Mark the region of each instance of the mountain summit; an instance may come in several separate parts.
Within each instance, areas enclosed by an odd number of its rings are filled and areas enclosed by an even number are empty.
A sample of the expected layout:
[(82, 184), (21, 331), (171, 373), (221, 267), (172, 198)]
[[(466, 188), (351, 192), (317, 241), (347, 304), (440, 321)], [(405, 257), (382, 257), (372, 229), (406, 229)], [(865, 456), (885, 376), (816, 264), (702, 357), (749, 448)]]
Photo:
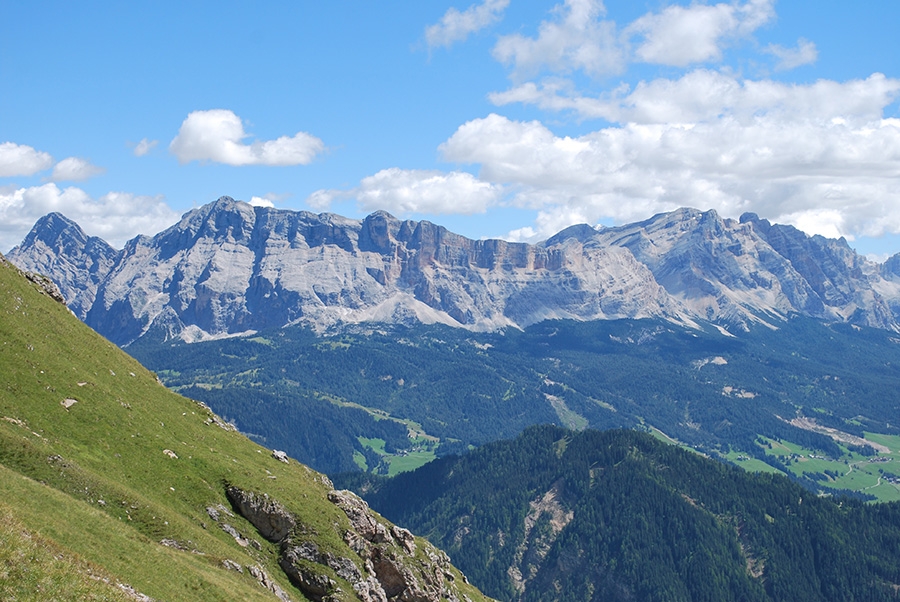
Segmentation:
[(656, 317), (686, 324), (710, 320), (732, 330), (756, 322), (776, 323), (792, 313), (900, 331), (900, 254), (881, 266), (858, 255), (845, 242), (809, 236), (789, 226), (774, 225), (749, 213), (737, 221), (693, 209), (681, 209), (634, 224), (598, 230), (586, 225), (573, 226), (537, 245), (496, 240), (471, 240), (426, 221), (400, 220), (380, 210), (359, 221), (340, 216), (258, 207), (223, 197), (185, 214), (179, 223), (152, 237), (137, 236), (118, 252), (98, 238), (87, 237), (78, 225), (56, 213), (43, 217), (8, 258), (24, 269), (45, 274), (57, 283), (74, 313), (112, 341), (124, 346), (142, 336), (199, 340), (297, 323), (323, 328), (347, 322), (442, 323), (478, 331), (525, 326), (553, 317), (583, 320)]

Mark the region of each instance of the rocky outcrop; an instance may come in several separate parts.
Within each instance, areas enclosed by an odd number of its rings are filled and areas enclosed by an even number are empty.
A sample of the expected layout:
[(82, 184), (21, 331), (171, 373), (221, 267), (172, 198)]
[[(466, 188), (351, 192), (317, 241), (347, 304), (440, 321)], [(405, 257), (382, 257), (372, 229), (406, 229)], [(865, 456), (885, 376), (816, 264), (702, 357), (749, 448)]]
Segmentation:
[(340, 323), (375, 321), (395, 323), (437, 322), (478, 331), (522, 327), (547, 319), (587, 320), (656, 317), (688, 324), (703, 320), (743, 329), (753, 322), (775, 323), (793, 313), (896, 330), (900, 327), (900, 259), (879, 265), (856, 254), (844, 241), (808, 236), (789, 226), (774, 225), (750, 213), (738, 220), (722, 219), (716, 212), (681, 209), (632, 224), (599, 230), (587, 225), (572, 226), (538, 245), (491, 240), (471, 240), (426, 221), (400, 220), (381, 210), (360, 221), (339, 216), (256, 207), (224, 197), (185, 214), (179, 223), (152, 237), (138, 236), (117, 252), (99, 239), (87, 237), (77, 225), (56, 213), (42, 218), (9, 258), (24, 269), (45, 274), (56, 282), (73, 311), (97, 331), (122, 346), (144, 336), (164, 341), (177, 336), (190, 342), (303, 322), (321, 330)]
[(410, 532), (387, 522), (369, 509), (367, 503), (349, 491), (330, 491), (327, 499), (344, 511), (348, 520), (347, 525), (335, 525), (343, 540), (357, 556), (350, 558), (320, 547), (310, 535), (311, 529), (301, 523), (281, 503), (266, 496), (230, 485), (225, 491), (235, 511), (249, 521), (266, 540), (280, 545), (279, 565), (292, 582), (311, 600), (329, 600), (358, 599), (364, 602), (437, 602), (444, 600), (455, 602), (466, 599), (455, 586), (456, 576), (446, 555), (426, 542), (418, 543)]
[[(574, 517), (574, 511), (565, 507), (561, 502), (564, 480), (560, 479), (544, 494), (529, 503), (529, 510), (524, 519), (522, 540), (517, 546), (513, 561), (507, 572), (511, 584), (520, 597), (538, 573), (557, 538)], [(544, 528), (535, 530), (541, 519), (546, 521)]]
[(43, 294), (47, 295), (55, 301), (65, 304), (66, 300), (59, 288), (53, 280), (47, 276), (38, 273), (26, 271), (9, 263), (7, 259), (0, 253), (0, 263), (9, 265), (15, 269), (25, 278), (37, 286), (39, 291)]
[(271, 542), (279, 542), (285, 538), (297, 524), (294, 518), (282, 505), (265, 495), (261, 495), (248, 491), (244, 491), (236, 487), (227, 487), (226, 494), (236, 511), (247, 519), (255, 527), (262, 537)]

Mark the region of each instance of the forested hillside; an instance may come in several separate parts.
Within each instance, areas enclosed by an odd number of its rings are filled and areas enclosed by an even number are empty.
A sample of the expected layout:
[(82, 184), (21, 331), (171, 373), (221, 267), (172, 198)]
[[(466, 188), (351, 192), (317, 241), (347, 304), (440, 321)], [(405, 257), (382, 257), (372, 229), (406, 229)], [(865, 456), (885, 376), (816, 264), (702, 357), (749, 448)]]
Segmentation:
[(356, 473), (338, 481), (356, 488), (379, 512), (442, 545), (476, 585), (501, 600), (566, 601), (664, 600), (669, 601), (873, 601), (898, 599), (900, 583), (900, 503), (870, 505), (844, 498), (819, 497), (779, 475), (753, 474), (662, 442), (642, 433), (625, 430), (572, 432), (554, 426), (529, 427), (518, 439), (488, 444), (464, 456), (442, 458), (417, 470), (388, 479)]
[(900, 415), (900, 339), (892, 332), (796, 317), (775, 330), (760, 326), (738, 336), (727, 336), (715, 328), (691, 329), (653, 320), (592, 322), (548, 321), (523, 330), (477, 334), (442, 326), (355, 328), (321, 336), (299, 326), (260, 333), (255, 336), (190, 344), (145, 340), (128, 351), (157, 373), (167, 385), (210, 406), (253, 437), (329, 473), (361, 469), (394, 474), (439, 456), (515, 435), (531, 424), (552, 423), (576, 429), (628, 427), (664, 433), (667, 438), (755, 469), (776, 470), (795, 475), (816, 491), (855, 490), (884, 500), (900, 499), (900, 491), (888, 476), (900, 474), (900, 440), (896, 416)]

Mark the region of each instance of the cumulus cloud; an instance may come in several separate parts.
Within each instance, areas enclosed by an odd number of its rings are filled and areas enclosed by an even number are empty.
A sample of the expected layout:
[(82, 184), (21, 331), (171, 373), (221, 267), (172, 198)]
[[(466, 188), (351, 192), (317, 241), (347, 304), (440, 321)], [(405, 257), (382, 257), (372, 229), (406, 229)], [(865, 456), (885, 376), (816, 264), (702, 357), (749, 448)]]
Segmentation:
[(675, 5), (666, 7), (659, 13), (649, 13), (636, 20), (624, 30), (624, 36), (641, 38), (634, 52), (636, 59), (649, 63), (683, 67), (693, 64), (722, 60), (722, 46), (735, 39), (747, 36), (774, 17), (773, 0), (750, 0), (742, 4), (735, 3), (710, 5), (696, 4), (685, 7)]
[(485, 0), (480, 4), (476, 4), (461, 12), (455, 8), (450, 8), (444, 15), (438, 23), (428, 26), (425, 31), (426, 42), (430, 48), (441, 47), (448, 47), (457, 42), (464, 41), (469, 35), (487, 27), (498, 21), (509, 4), (509, 0)]
[(158, 140), (150, 140), (144, 137), (140, 142), (135, 145), (133, 151), (134, 155), (140, 157), (147, 155), (158, 143)]
[[(784, 223), (791, 224), (810, 235), (819, 235), (831, 238), (839, 238), (845, 235), (846, 229), (844, 225), (846, 220), (842, 212), (832, 209), (826, 209), (814, 208), (777, 216), (774, 220), (777, 223)], [(853, 239), (852, 234), (849, 239)]]
[(21, 145), (11, 142), (5, 142), (0, 145), (0, 177), (30, 176), (36, 173), (50, 168), (54, 162), (51, 155), (45, 152), (39, 151), (27, 145)]
[[(558, 136), (540, 121), (516, 121), (495, 114), (465, 123), (439, 148), (444, 160), (477, 166), (479, 179), (503, 186), (510, 198), (502, 201), (538, 212), (535, 224), (508, 233), (513, 240), (536, 240), (576, 222), (629, 222), (682, 206), (713, 208), (731, 218), (749, 210), (815, 234), (850, 237), (900, 231), (900, 120), (884, 118), (885, 109), (900, 98), (900, 81), (877, 73), (867, 78), (840, 82), (825, 79), (803, 84), (745, 79), (729, 66), (697, 68), (726, 61), (726, 50), (751, 39), (761, 27), (775, 20), (774, 0), (734, 0), (730, 2), (671, 4), (619, 27), (607, 20), (601, 0), (569, 0), (555, 7), (552, 17), (541, 23), (535, 36), (502, 36), (492, 51), (495, 58), (511, 68), (512, 88), (488, 95), (494, 105), (523, 104), (584, 119), (604, 120), (604, 127), (576, 136)], [(599, 94), (583, 92), (584, 74), (595, 79), (622, 71), (635, 62), (679, 68), (680, 76), (616, 84)], [(771, 44), (760, 51), (776, 58), (775, 70), (786, 70), (817, 61), (816, 44), (801, 38), (793, 49)]]
[(384, 210), (399, 215), (414, 213), (451, 214), (471, 214), (482, 213), (499, 200), (502, 194), (501, 186), (480, 180), (468, 173), (459, 171), (447, 173), (434, 170), (407, 170), (389, 167), (363, 179), (358, 187), (348, 191), (326, 190), (315, 191), (306, 201), (309, 206), (323, 211), (335, 200), (341, 198), (355, 198), (364, 211)]
[(257, 207), (274, 208), (274, 202), (268, 198), (261, 197), (257, 196), (253, 196), (249, 202), (251, 206)]
[(715, 121), (692, 123), (632, 123), (604, 128), (578, 137), (557, 137), (543, 123), (514, 121), (495, 114), (463, 124), (439, 149), (446, 160), (480, 166), (479, 178), (514, 190), (513, 205), (541, 211), (533, 235), (545, 238), (576, 219), (594, 224), (605, 218), (624, 223), (683, 206), (713, 208), (733, 218), (749, 210), (821, 232), (848, 236), (900, 231), (900, 201), (900, 120), (782, 119), (777, 114), (760, 116), (746, 124), (729, 115)]
[(190, 113), (182, 124), (177, 135), (170, 144), (169, 149), (182, 164), (194, 161), (210, 161), (234, 166), (255, 165), (284, 166), (309, 164), (325, 148), (323, 140), (304, 132), (299, 132), (292, 137), (284, 136), (268, 141), (257, 141), (247, 144), (243, 141), (249, 137), (240, 118), (231, 110), (215, 109)]
[[(647, 13), (620, 30), (614, 22), (602, 19), (607, 13), (601, 0), (567, 0), (553, 9), (553, 18), (541, 22), (535, 38), (517, 34), (502, 36), (493, 49), (494, 58), (512, 68), (513, 79), (519, 80), (534, 76), (545, 70), (562, 75), (580, 70), (592, 78), (622, 72), (630, 61), (680, 67), (722, 61), (724, 48), (738, 40), (748, 38), (757, 29), (774, 18), (773, 0), (749, 0), (743, 3), (693, 4), (686, 6), (671, 5), (656, 13)], [(773, 48), (772, 53), (785, 52), (784, 65), (800, 59), (798, 53), (802, 53), (803, 60), (808, 60), (810, 51), (815, 52), (814, 46), (801, 45), (797, 51)]]
[(111, 192), (94, 199), (85, 191), (76, 187), (59, 188), (54, 182), (40, 186), (0, 190), (0, 248), (5, 251), (20, 243), (37, 220), (48, 213), (56, 211), (75, 221), (90, 235), (98, 236), (120, 249), (126, 241), (138, 234), (153, 234), (175, 223), (180, 218), (179, 214), (171, 210), (161, 197), (151, 197), (122, 192)]
[(815, 44), (800, 37), (796, 48), (786, 48), (776, 44), (772, 44), (766, 47), (765, 51), (779, 59), (774, 69), (780, 71), (789, 70), (804, 65), (814, 63), (818, 57), (818, 52)]
[(82, 181), (104, 173), (106, 169), (91, 164), (88, 160), (77, 157), (69, 157), (61, 161), (54, 166), (50, 179), (55, 182), (64, 181)]
[(582, 71), (592, 76), (604, 75), (621, 71), (625, 63), (625, 56), (618, 40), (615, 23), (600, 19), (606, 12), (601, 0), (566, 0), (564, 5), (554, 7), (554, 18), (540, 23), (537, 37), (532, 38), (517, 34), (502, 36), (493, 49), (493, 56), (499, 61), (512, 67), (515, 78), (528, 77), (546, 69), (556, 72)]
[(350, 195), (350, 191), (334, 189), (320, 189), (312, 193), (306, 198), (305, 203), (311, 208), (318, 211), (326, 211), (335, 200), (346, 198)]
[(710, 70), (698, 69), (687, 73), (679, 79), (660, 79), (638, 83), (633, 89), (623, 85), (600, 97), (581, 96), (566, 81), (538, 84), (529, 82), (502, 93), (494, 93), (489, 97), (497, 106), (516, 102), (536, 105), (543, 109), (556, 111), (571, 110), (583, 118), (600, 118), (617, 123), (688, 123), (717, 121), (727, 117), (749, 124), (761, 115), (792, 119), (829, 121), (836, 118), (868, 122), (881, 118), (883, 109), (900, 95), (900, 80), (874, 74), (865, 79), (842, 82), (822, 80), (806, 85), (788, 84), (767, 80), (741, 80), (732, 75)]

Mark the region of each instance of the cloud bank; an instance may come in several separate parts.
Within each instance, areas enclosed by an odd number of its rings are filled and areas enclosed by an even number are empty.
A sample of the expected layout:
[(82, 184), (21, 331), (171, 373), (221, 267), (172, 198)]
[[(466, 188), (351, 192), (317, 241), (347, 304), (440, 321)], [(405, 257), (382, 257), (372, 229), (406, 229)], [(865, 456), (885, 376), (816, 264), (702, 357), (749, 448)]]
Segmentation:
[(434, 170), (406, 170), (389, 167), (363, 179), (358, 187), (350, 190), (318, 190), (307, 199), (307, 204), (318, 210), (325, 210), (336, 199), (355, 198), (363, 211), (372, 211), (383, 209), (400, 216), (415, 213), (448, 214), (472, 214), (483, 213), (500, 199), (503, 190), (500, 186), (478, 179), (466, 172), (454, 172), (446, 173)]
[[(577, 136), (558, 136), (543, 122), (514, 120), (495, 113), (463, 123), (438, 149), (444, 161), (477, 167), (479, 179), (507, 195), (490, 201), (538, 211), (534, 225), (509, 232), (511, 239), (537, 240), (576, 222), (633, 221), (682, 206), (713, 208), (732, 218), (747, 210), (826, 236), (873, 236), (900, 231), (900, 120), (885, 117), (885, 110), (900, 98), (900, 81), (877, 73), (863, 79), (795, 84), (743, 77), (725, 62), (729, 51), (742, 44), (753, 49), (755, 33), (777, 20), (773, 0), (665, 6), (622, 26), (608, 20), (601, 0), (565, 0), (539, 25), (533, 37), (517, 33), (498, 37), (492, 57), (508, 67), (513, 86), (487, 96), (496, 107), (520, 104), (582, 120), (602, 120), (605, 125)], [(756, 48), (759, 62), (769, 60), (771, 70), (784, 71), (814, 63), (819, 56), (815, 43), (801, 37), (793, 49), (773, 44)], [(684, 70), (680, 76), (616, 83), (598, 95), (582, 92), (583, 76), (598, 82), (626, 73), (634, 63)], [(452, 202), (432, 210), (452, 213)], [(368, 189), (368, 198), (377, 198), (376, 191)]]
[(39, 218), (51, 212), (60, 212), (76, 222), (90, 235), (99, 236), (117, 248), (121, 248), (125, 242), (138, 234), (152, 235), (177, 222), (180, 216), (169, 208), (161, 197), (149, 197), (120, 192), (111, 192), (94, 199), (85, 191), (76, 187), (59, 188), (54, 182), (39, 186), (0, 190), (0, 250), (5, 252), (22, 241), (23, 237)]

